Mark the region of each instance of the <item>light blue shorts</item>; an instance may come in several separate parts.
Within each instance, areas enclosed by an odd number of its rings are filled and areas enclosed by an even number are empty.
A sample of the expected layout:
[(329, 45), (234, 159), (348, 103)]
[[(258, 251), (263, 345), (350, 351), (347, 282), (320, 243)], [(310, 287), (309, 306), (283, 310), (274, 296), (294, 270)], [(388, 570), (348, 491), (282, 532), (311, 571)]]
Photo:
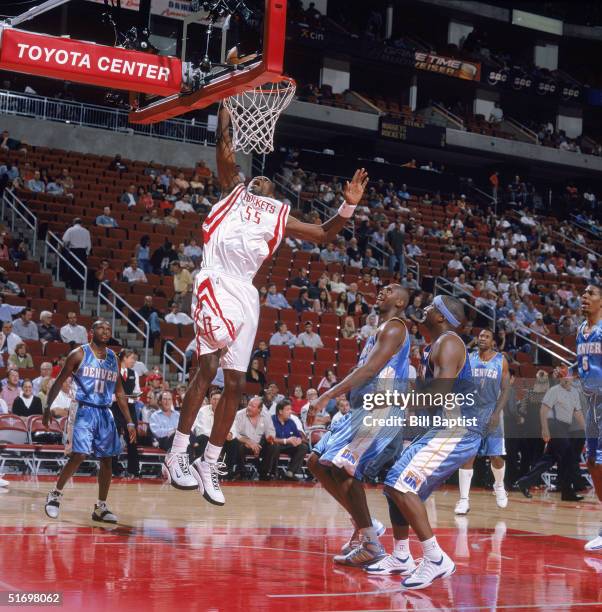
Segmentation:
[(405, 412), (396, 406), (372, 411), (368, 411), (362, 408), (353, 409), (350, 413), (350, 417), (344, 420), (341, 427), (332, 433), (320, 448), (320, 463), (327, 465), (332, 465), (346, 470), (348, 474), (362, 481), (364, 476), (375, 477), (385, 464), (398, 456), (403, 443), (403, 428), (398, 421), (390, 425), (374, 425), (371, 420), (368, 424), (364, 419), (395, 417), (402, 420)]
[(385, 484), (403, 493), (416, 493), (424, 502), (432, 492), (469, 459), (476, 455), (482, 442), (482, 437), (480, 433), (462, 428), (453, 428), (449, 429), (431, 429), (405, 449), (387, 475)]
[(81, 453), (87, 455), (93, 455), (99, 458), (116, 456), (122, 452), (122, 443), (114, 421), (113, 415), (109, 407), (98, 407), (79, 403), (73, 419), (70, 414), (65, 453)]
[(598, 393), (585, 395), (588, 404), (586, 414), (586, 430), (587, 458), (594, 461), (597, 464), (602, 464), (602, 394)]

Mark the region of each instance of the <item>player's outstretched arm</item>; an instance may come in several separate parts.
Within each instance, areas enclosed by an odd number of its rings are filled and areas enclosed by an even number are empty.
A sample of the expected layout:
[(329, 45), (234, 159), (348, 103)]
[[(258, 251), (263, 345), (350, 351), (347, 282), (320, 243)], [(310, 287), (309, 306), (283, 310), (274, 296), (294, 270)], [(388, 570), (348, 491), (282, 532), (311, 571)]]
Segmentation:
[(73, 374), (79, 367), (83, 358), (83, 351), (81, 347), (78, 347), (70, 352), (60, 372), (48, 392), (46, 407), (45, 407), (43, 415), (43, 424), (47, 427), (50, 423), (51, 414), (50, 409), (67, 378)]
[(334, 399), (367, 382), (376, 376), (390, 359), (397, 353), (405, 340), (407, 331), (405, 325), (398, 320), (392, 320), (387, 322), (379, 333), (378, 338), (365, 363), (353, 370), (341, 381), (323, 393), (316, 402), (317, 410), (321, 411), (330, 400)]
[(293, 217), (289, 216), (286, 227), (286, 234), (292, 237), (317, 243), (322, 244), (331, 240), (342, 230), (349, 219), (354, 213), (356, 207), (362, 198), (369, 179), (367, 172), (364, 168), (357, 169), (351, 181), (347, 181), (343, 193), (346, 202), (340, 206), (337, 214), (320, 225), (301, 222)]
[(222, 105), (219, 110), (218, 117), (218, 123), (216, 135), (216, 158), (218, 174), (218, 178), (221, 188), (223, 194), (229, 193), (241, 180), (236, 169), (236, 157), (232, 145), (230, 130), (230, 116), (228, 110)]
[(118, 375), (115, 390), (115, 395), (116, 401), (127, 425), (128, 434), (130, 443), (134, 443), (136, 440), (136, 429), (135, 425), (132, 421), (130, 412), (122, 382), (121, 376)]

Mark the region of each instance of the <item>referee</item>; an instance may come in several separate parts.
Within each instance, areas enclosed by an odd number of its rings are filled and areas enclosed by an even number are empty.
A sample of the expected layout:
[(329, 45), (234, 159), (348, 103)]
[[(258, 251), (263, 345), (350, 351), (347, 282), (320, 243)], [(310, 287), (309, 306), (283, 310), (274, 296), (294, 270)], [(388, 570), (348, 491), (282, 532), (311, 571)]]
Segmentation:
[(575, 463), (575, 451), (570, 439), (571, 435), (571, 426), (574, 418), (579, 426), (584, 429), (585, 423), (581, 407), (580, 395), (570, 376), (565, 376), (560, 379), (559, 384), (549, 389), (543, 398), (540, 413), (543, 440), (547, 445), (546, 452), (529, 473), (517, 481), (517, 485), (526, 497), (531, 497), (528, 489), (539, 482), (541, 474), (549, 468), (552, 461), (556, 462), (558, 470), (558, 486), (563, 501), (580, 501), (582, 496), (577, 495), (574, 489), (575, 476), (573, 467)]

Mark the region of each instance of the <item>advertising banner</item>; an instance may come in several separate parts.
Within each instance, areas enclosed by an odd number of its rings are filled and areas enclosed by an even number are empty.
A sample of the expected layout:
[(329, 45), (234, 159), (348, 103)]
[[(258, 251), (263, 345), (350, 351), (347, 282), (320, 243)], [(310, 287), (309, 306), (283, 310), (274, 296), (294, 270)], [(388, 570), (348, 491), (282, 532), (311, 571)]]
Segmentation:
[(95, 85), (110, 88), (168, 96), (180, 92), (182, 81), (182, 62), (176, 58), (111, 47), (81, 41), (38, 34), (12, 29), (4, 29), (2, 33), (0, 52), (0, 68), (12, 71)]

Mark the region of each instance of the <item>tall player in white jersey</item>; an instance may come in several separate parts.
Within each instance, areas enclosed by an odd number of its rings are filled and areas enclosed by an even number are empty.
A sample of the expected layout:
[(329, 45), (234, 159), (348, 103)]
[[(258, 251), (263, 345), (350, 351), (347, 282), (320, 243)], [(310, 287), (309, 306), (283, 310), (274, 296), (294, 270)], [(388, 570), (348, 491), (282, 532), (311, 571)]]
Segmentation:
[[(264, 259), (271, 257), (285, 235), (317, 243), (331, 241), (345, 225), (362, 198), (369, 177), (364, 169), (358, 169), (343, 190), (345, 201), (334, 216), (321, 225), (304, 223), (289, 215), (289, 206), (275, 199), (275, 186), (267, 177), (254, 177), (246, 188), (236, 169), (235, 154), (231, 142), (229, 113), (223, 106), (219, 113), (216, 150), (218, 177), (224, 198), (214, 205), (202, 226), (204, 246), (202, 267), (195, 280), (192, 314), (195, 325), (199, 366), (191, 381), (182, 406), (178, 428), (170, 451), (167, 455), (163, 472), (172, 485), (181, 489), (198, 489), (206, 500), (216, 505), (224, 505), (225, 499), (218, 483), (223, 465), (218, 460), (240, 403), (259, 320), (259, 296), (252, 282)], [(189, 466), (187, 450), (191, 428), (219, 365), (224, 370), (224, 390), (217, 408), (210, 438), (202, 457)]]

